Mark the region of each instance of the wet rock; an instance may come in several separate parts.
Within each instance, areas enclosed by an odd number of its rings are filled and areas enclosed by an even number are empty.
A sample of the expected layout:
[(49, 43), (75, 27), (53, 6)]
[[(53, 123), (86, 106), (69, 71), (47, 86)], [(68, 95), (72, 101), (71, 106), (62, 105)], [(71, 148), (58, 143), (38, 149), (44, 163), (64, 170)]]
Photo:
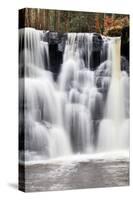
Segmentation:
[(90, 68), (93, 70), (94, 70), (98, 67), (96, 66), (99, 66), (100, 62), (101, 52), (103, 41), (103, 40), (100, 34), (96, 33), (94, 33), (93, 36), (93, 45), (91, 59), (91, 63), (89, 64), (91, 64)]
[(62, 52), (64, 52), (65, 44), (67, 37), (67, 33), (62, 33), (54, 32), (46, 31), (48, 32), (44, 32), (44, 36), (43, 40), (49, 43), (50, 46), (52, 44), (53, 45), (57, 44), (58, 46), (58, 50)]
[(100, 65), (95, 72), (96, 76), (111, 76), (111, 62), (107, 61), (104, 62), (100, 64)]
[(127, 57), (121, 56), (121, 70), (124, 71), (126, 71), (129, 75), (129, 63), (127, 59), (125, 58)]
[(103, 42), (101, 35), (97, 33), (94, 33), (93, 38), (93, 51), (97, 51), (95, 52), (100, 51), (101, 51), (102, 46)]
[(125, 27), (122, 29), (121, 36), (121, 55), (126, 57), (126, 58), (129, 62), (129, 27), (127, 27), (129, 26)]

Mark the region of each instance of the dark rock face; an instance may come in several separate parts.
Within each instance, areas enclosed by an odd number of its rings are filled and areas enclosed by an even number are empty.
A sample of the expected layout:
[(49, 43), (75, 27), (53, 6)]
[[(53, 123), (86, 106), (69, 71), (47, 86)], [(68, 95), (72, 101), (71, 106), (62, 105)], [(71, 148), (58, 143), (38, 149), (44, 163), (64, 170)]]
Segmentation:
[(91, 70), (94, 70), (99, 66), (100, 62), (100, 51), (95, 52), (97, 51), (93, 51), (91, 57), (91, 65), (90, 66)]
[(103, 41), (101, 35), (97, 33), (94, 33), (93, 38), (93, 48), (91, 58), (91, 66), (90, 66), (92, 70), (94, 70), (99, 66), (100, 62), (100, 58), (101, 52)]
[(100, 34), (96, 33), (94, 33), (93, 36), (93, 50), (94, 52), (98, 52), (101, 51), (103, 42), (103, 40)]
[(124, 71), (126, 71), (129, 75), (129, 63), (127, 59), (125, 58), (127, 57), (121, 56), (121, 70)]
[(129, 62), (129, 27), (125, 27), (122, 29), (121, 40), (121, 52), (122, 56), (125, 56)]
[(54, 73), (55, 77), (55, 79), (58, 74), (59, 73), (63, 58), (63, 52), (61, 52), (58, 48), (58, 44), (49, 44), (49, 49), (50, 63), (50, 71), (52, 71)]
[(49, 43), (49, 49), (50, 65), (50, 71), (52, 71), (54, 75), (55, 80), (56, 79), (58, 74), (60, 70), (61, 65), (63, 61), (63, 54), (65, 47), (65, 43), (67, 38), (67, 34), (65, 33), (49, 32), (45, 32), (45, 36), (44, 36), (43, 40)]
[(48, 32), (45, 32), (43, 40), (49, 43), (49, 45), (54, 44), (58, 44), (60, 47), (60, 51), (62, 51), (63, 52), (65, 47), (65, 43), (67, 38), (67, 33), (62, 33), (52, 32), (46, 31)]

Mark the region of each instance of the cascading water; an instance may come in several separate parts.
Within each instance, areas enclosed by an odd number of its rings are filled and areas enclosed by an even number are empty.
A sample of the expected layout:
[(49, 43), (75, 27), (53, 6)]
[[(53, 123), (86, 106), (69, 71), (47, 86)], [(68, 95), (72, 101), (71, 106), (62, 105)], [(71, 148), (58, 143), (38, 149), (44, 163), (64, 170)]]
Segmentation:
[[(52, 75), (50, 71), (45, 70), (46, 66), (44, 61), (49, 59), (48, 54), (42, 54), (47, 51), (48, 43), (42, 41), (41, 38), (42, 32), (34, 30), (36, 29), (27, 28), (20, 30), (20, 40), (24, 39), (24, 47), (19, 47), (21, 48), (20, 55), (20, 67), (23, 63), (23, 58), (25, 58), (24, 73), (25, 71), (24, 84), (24, 93), (25, 100), (24, 98), (25, 126), (25, 141), (26, 159), (30, 160), (34, 159), (40, 159), (40, 157), (44, 159), (49, 157), (53, 157), (70, 154), (71, 152), (71, 147), (65, 130), (63, 126), (62, 117), (63, 119), (62, 107), (64, 103), (64, 98), (65, 100), (64, 94), (57, 90)], [(20, 82), (22, 82), (24, 78), (20, 78)], [(20, 102), (21, 105), (21, 99)]]
[(99, 150), (114, 150), (119, 149), (128, 148), (129, 144), (129, 135), (128, 137), (129, 129), (129, 120), (127, 115), (126, 114), (126, 110), (128, 107), (127, 99), (129, 96), (128, 92), (129, 90), (128, 76), (126, 72), (122, 71), (121, 73), (120, 60), (120, 45), (121, 41), (120, 38), (114, 38), (109, 42), (108, 53), (108, 60), (110, 60), (112, 68), (112, 74), (109, 89), (105, 108), (104, 119), (100, 122), (99, 131), (99, 141), (98, 139)]
[[(120, 70), (120, 38), (109, 38), (103, 37), (103, 48), (101, 51), (101, 63), (94, 72), (92, 71), (90, 66), (93, 47), (93, 33), (68, 33), (63, 57), (63, 61), (60, 72), (56, 81), (54, 81), (52, 72), (49, 71), (49, 58), (48, 43), (43, 41), (43, 37), (46, 32), (36, 30), (31, 28), (20, 29), (19, 45), (20, 43), (20, 70), (21, 74), (20, 79), (20, 108), (23, 101), (23, 97), (24, 95), (25, 141), (26, 159), (31, 160), (44, 159), (75, 154), (77, 153), (86, 154), (102, 151), (108, 151), (116, 149), (128, 148), (128, 134), (129, 130), (128, 119), (128, 89), (129, 85), (128, 80), (128, 74), (124, 71)], [(21, 93), (23, 90), (21, 82), (24, 81), (24, 94)], [(109, 50), (107, 54), (105, 47)]]

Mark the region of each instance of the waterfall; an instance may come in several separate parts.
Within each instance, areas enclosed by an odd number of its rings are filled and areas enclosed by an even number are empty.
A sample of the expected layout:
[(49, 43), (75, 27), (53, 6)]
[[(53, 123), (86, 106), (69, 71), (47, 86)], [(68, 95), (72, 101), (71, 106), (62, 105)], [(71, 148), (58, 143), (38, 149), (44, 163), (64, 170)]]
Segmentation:
[[(24, 39), (25, 40), (24, 44), (21, 48), (20, 55), (26, 59), (24, 64), (20, 57), (20, 66), (24, 68), (25, 75), (19, 79), (21, 83), (24, 77), (24, 100), (25, 126), (25, 145), (26, 159), (34, 159), (34, 157), (39, 159), (39, 155), (44, 159), (51, 157), (53, 157), (70, 154), (71, 152), (71, 148), (70, 143), (62, 122), (63, 116), (63, 107), (65, 99), (64, 94), (57, 89), (53, 79), (52, 73), (46, 70), (45, 60), (49, 60), (48, 49), (48, 43), (44, 42), (41, 38), (43, 32), (30, 28), (20, 30), (20, 40)], [(21, 99), (20, 102), (21, 105)]]
[(129, 144), (129, 139), (128, 134), (129, 130), (129, 121), (127, 117), (126, 116), (126, 108), (125, 101), (127, 97), (126, 95), (126, 91), (128, 91), (128, 78), (126, 73), (126, 81), (127, 85), (125, 85), (123, 78), (124, 74), (121, 72), (120, 63), (120, 45), (121, 41), (120, 38), (114, 38), (109, 42), (108, 58), (111, 62), (112, 67), (112, 71), (111, 80), (108, 93), (105, 109), (104, 119), (100, 122), (99, 131), (99, 142), (98, 140), (99, 146), (99, 150), (112, 150), (119, 149), (128, 148)]
[[(94, 70), (91, 69), (91, 60), (92, 58), (94, 38), (95, 37), (93, 33), (68, 33), (65, 46), (61, 68), (56, 81), (55, 82), (53, 74), (50, 70), (49, 42), (44, 41), (46, 32), (36, 30), (32, 28), (27, 28), (19, 30), (19, 46), (20, 88), (20, 116), (24, 110), (25, 152), (26, 160), (47, 159), (62, 156), (67, 156), (78, 153), (83, 154), (88, 154), (103, 151), (103, 152), (118, 149), (123, 149), (128, 148), (129, 116), (128, 112), (129, 110), (128, 94), (129, 88), (129, 78), (126, 71), (121, 71), (120, 64), (120, 38), (114, 38), (102, 37), (103, 42), (100, 54), (101, 56), (101, 64)], [(19, 133), (23, 135), (23, 131)], [(23, 104), (23, 97), (24, 99), (24, 107)], [(24, 80), (24, 85), (22, 84)]]

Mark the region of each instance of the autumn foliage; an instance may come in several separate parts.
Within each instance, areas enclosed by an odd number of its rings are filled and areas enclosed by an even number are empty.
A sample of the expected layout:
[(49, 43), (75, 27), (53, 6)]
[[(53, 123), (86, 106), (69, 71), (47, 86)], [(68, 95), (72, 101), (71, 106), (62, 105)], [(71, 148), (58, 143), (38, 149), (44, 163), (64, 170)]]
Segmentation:
[(114, 30), (114, 32), (117, 36), (124, 26), (129, 26), (129, 15), (115, 14), (96, 13), (88, 12), (68, 11), (55, 10), (41, 9), (36, 9), (26, 8), (21, 10), (20, 9), (19, 16), (20, 14), (19, 28), (26, 27), (31, 27), (42, 30), (47, 30), (61, 32), (95, 32), (107, 35), (112, 31)]
[(113, 29), (116, 33), (117, 31), (117, 35), (121, 34), (119, 33), (124, 27), (129, 26), (129, 18), (128, 16), (124, 16), (118, 17), (117, 18), (113, 15), (114, 16), (105, 16), (104, 21), (104, 34), (107, 35), (108, 35), (109, 32), (113, 32)]

